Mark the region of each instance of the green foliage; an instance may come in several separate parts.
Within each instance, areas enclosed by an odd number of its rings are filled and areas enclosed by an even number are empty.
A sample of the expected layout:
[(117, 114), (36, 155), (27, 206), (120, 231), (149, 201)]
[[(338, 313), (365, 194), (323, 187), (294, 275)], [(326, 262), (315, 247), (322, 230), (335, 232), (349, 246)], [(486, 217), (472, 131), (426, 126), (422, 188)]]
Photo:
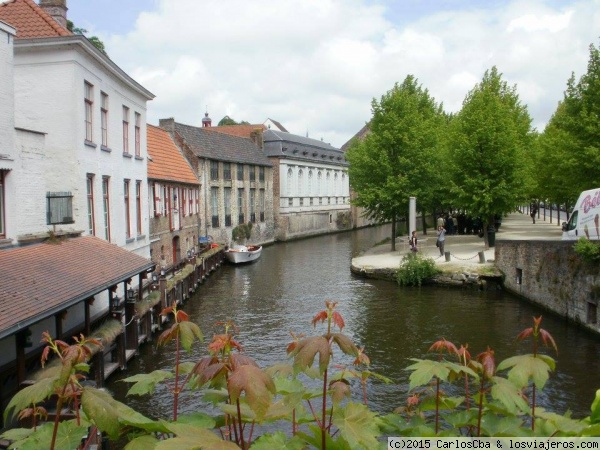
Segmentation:
[[(495, 67), (485, 72), (481, 82), (467, 94), (461, 110), (452, 121), (450, 144), (451, 192), (454, 207), (464, 209), (476, 217), (482, 217), (485, 223), (493, 223), (494, 215), (503, 215), (514, 210), (516, 205), (526, 200), (526, 155), (531, 146), (532, 139), (531, 120), (526, 107), (521, 104), (515, 87), (509, 87)], [(487, 244), (487, 227), (483, 228)]]
[(592, 264), (596, 264), (600, 263), (600, 243), (598, 242), (591, 241), (585, 238), (581, 238), (575, 243), (573, 247), (575, 251), (582, 259), (588, 263)]
[[(92, 36), (87, 39), (101, 52), (108, 57), (103, 41), (96, 36)], [(75, 27), (73, 22), (67, 19), (67, 29), (75, 34), (86, 35), (88, 32), (85, 28)]]
[(428, 280), (441, 273), (441, 270), (436, 266), (435, 261), (431, 258), (426, 257), (417, 252), (417, 253), (404, 255), (399, 268), (396, 274), (396, 281), (402, 286), (421, 286), (423, 282)]
[(218, 122), (218, 126), (222, 126), (241, 125), (250, 125), (250, 123), (246, 121), (237, 122), (233, 119), (227, 115), (226, 115)]
[(241, 224), (235, 227), (232, 231), (232, 240), (235, 242), (244, 242), (252, 237), (251, 236), (253, 225), (252, 221), (245, 224)]

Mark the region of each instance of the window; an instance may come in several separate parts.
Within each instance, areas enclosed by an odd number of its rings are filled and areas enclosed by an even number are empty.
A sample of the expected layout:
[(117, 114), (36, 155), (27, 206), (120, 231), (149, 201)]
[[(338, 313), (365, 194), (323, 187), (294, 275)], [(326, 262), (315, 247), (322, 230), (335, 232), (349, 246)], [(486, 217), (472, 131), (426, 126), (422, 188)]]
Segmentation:
[(250, 189), (250, 202), (249, 206), (250, 210), (250, 220), (252, 223), (256, 223), (255, 202), (255, 189)]
[(95, 235), (94, 205), (93, 186), (94, 176), (91, 174), (87, 174), (87, 205), (88, 213), (87, 211), (88, 219), (88, 235)]
[(292, 179), (293, 173), (291, 168), (289, 168), (287, 172), (287, 195), (288, 197), (292, 197)]
[(5, 225), (4, 210), (4, 189), (5, 171), (0, 170), (0, 237), (5, 237), (6, 235)]
[(90, 83), (86, 82), (84, 83), (85, 109), (85, 140), (91, 142), (93, 141), (92, 129), (93, 107), (93, 87)]
[(264, 182), (265, 180), (265, 167), (261, 166), (259, 168), (259, 180), (260, 182)]
[(102, 135), (101, 138), (102, 140), (101, 145), (108, 148), (108, 95), (102, 92), (101, 95), (101, 131)]
[(231, 163), (223, 163), (223, 178), (226, 180), (231, 180)]
[(259, 203), (260, 221), (263, 222), (265, 221), (265, 190), (260, 188), (259, 193)]
[(308, 175), (308, 182), (307, 186), (308, 196), (310, 196), (313, 194), (312, 189), (312, 185), (313, 171), (311, 170), (309, 170)]
[(124, 182), (124, 199), (125, 221), (125, 236), (127, 240), (131, 237), (130, 228), (130, 198), (129, 196), (130, 180), (125, 179)]
[(142, 218), (141, 195), (142, 183), (139, 179), (136, 182), (136, 210), (137, 234), (138, 236), (142, 235)]
[(136, 112), (135, 115), (135, 156), (137, 157), (141, 157), (141, 116), (140, 114)]
[(110, 205), (109, 200), (110, 202), (109, 191), (109, 177), (103, 177), (102, 181), (103, 203), (104, 223), (105, 239), (110, 242)]
[(125, 154), (129, 154), (129, 108), (125, 106), (123, 106), (123, 153)]
[(303, 172), (304, 171), (300, 170), (298, 172), (298, 196), (303, 196)]
[(231, 211), (231, 188), (225, 188), (224, 191), (224, 198), (225, 220), (225, 226), (231, 226), (232, 224)]
[(255, 181), (256, 179), (256, 175), (255, 166), (251, 165), (249, 167), (249, 178), (251, 182)]
[(244, 177), (244, 175), (243, 164), (239, 164), (238, 162), (237, 167), (237, 180), (242, 181), (243, 181)]
[(73, 197), (71, 192), (47, 192), (47, 225), (62, 224), (67, 224), (74, 223), (72, 212), (72, 201)]
[(211, 189), (211, 201), (212, 223), (212, 227), (214, 228), (218, 228), (219, 226), (218, 203), (218, 188), (214, 187), (212, 188)]
[(210, 164), (210, 176), (212, 181), (217, 181), (218, 179), (218, 161), (212, 161), (211, 159)]
[(322, 172), (320, 171), (318, 172), (317, 181), (317, 195), (320, 196), (322, 195)]
[(244, 222), (244, 204), (243, 200), (244, 196), (244, 190), (245, 189), (242, 188), (238, 189), (238, 224), (243, 224)]

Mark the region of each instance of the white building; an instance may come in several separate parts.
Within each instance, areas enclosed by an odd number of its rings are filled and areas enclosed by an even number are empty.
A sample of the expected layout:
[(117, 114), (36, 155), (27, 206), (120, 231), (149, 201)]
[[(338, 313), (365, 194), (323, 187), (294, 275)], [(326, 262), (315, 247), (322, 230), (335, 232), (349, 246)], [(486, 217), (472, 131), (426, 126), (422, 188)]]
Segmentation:
[(264, 154), (270, 159), (274, 167), (274, 189), (276, 229), (276, 239), (285, 240), (303, 237), (310, 235), (327, 233), (351, 228), (349, 180), (347, 170), (348, 164), (342, 151), (324, 142), (271, 129), (263, 132)]

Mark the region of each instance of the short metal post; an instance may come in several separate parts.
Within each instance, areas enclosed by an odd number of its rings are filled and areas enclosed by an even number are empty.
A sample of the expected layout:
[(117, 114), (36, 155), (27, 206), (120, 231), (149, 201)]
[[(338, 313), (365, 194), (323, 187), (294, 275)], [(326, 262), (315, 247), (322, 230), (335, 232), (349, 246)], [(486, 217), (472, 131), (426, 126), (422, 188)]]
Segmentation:
[(445, 260), (446, 262), (450, 262), (451, 260), (450, 252), (449, 251), (445, 251), (447, 252), (444, 252)]
[(479, 254), (479, 262), (482, 263), (486, 263), (486, 260), (484, 251), (481, 251), (477, 254)]

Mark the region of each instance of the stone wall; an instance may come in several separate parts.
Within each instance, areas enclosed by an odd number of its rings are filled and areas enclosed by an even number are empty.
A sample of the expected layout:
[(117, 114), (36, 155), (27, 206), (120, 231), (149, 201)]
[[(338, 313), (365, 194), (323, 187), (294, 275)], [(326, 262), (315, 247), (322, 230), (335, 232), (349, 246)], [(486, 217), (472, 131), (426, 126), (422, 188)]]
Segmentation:
[(495, 260), (497, 268), (503, 272), (505, 289), (547, 309), (567, 318), (600, 335), (600, 327), (598, 321), (598, 298), (600, 298), (600, 272), (598, 266), (584, 262), (573, 250), (573, 242), (553, 241), (519, 241), (497, 240), (495, 250)]

